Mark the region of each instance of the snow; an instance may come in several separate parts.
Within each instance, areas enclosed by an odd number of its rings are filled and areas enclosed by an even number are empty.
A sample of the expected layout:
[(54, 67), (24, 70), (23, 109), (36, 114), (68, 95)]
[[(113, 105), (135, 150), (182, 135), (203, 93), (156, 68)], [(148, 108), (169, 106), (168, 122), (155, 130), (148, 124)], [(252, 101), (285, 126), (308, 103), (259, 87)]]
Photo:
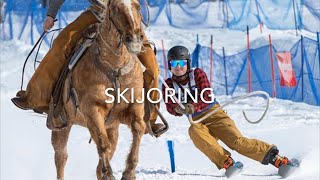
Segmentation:
[[(0, 42), (0, 79), (0, 88), (1, 96), (0, 100), (1, 128), (1, 179), (6, 180), (16, 179), (33, 180), (42, 179), (51, 180), (56, 179), (56, 172), (54, 162), (54, 152), (50, 141), (51, 132), (45, 127), (46, 117), (18, 109), (12, 104), (10, 100), (20, 88), (22, 66), (26, 57), (31, 50), (32, 46), (18, 40)], [(245, 110), (250, 118), (257, 119), (262, 114), (265, 101), (257, 96), (249, 99), (239, 101), (225, 108), (244, 136), (251, 138), (256, 138), (277, 145), (281, 154), (293, 158), (298, 158), (302, 160), (301, 167), (290, 179), (305, 179), (316, 180), (320, 179), (319, 168), (319, 136), (320, 107), (272, 98), (270, 102), (270, 108), (264, 120), (258, 124), (248, 124), (240, 111)], [(136, 171), (137, 179), (175, 179), (179, 180), (210, 179), (225, 179), (223, 170), (218, 170), (212, 162), (194, 146), (188, 135), (189, 121), (184, 117), (174, 117), (165, 110), (164, 104), (161, 104), (161, 111), (168, 120), (170, 127), (169, 131), (159, 138), (155, 138), (148, 135), (144, 136), (141, 143), (139, 163)], [(227, 54), (233, 54), (246, 49), (246, 32), (221, 29), (193, 29), (185, 30), (161, 25), (149, 27), (146, 31), (147, 36), (157, 44), (160, 50), (162, 39), (166, 50), (175, 45), (184, 45), (192, 51), (196, 45), (196, 34), (199, 34), (200, 44), (210, 46), (210, 35), (213, 34), (214, 49), (220, 51), (223, 46), (227, 48)], [(82, 127), (74, 126), (69, 137), (68, 148), (69, 157), (65, 170), (65, 179), (76, 179), (81, 180), (96, 179), (95, 171), (98, 160), (98, 154), (94, 143), (88, 144), (90, 136), (88, 130)], [(290, 30), (286, 31), (270, 30), (264, 28), (263, 33), (257, 28), (251, 30), (251, 48), (259, 47), (268, 43), (268, 35), (272, 34), (274, 45), (278, 48), (289, 49), (300, 37), (295, 35), (295, 31)], [(244, 170), (237, 179), (280, 179), (276, 175), (277, 169), (270, 165), (265, 166), (241, 155), (222, 144), (227, 149), (231, 152), (234, 159), (244, 164)], [(116, 179), (120, 179), (125, 166), (125, 161), (131, 141), (131, 132), (126, 126), (120, 126), (120, 135), (116, 152), (111, 162)], [(169, 156), (166, 141), (171, 139), (174, 143), (176, 166), (176, 172), (171, 174)], [(26, 83), (33, 73), (33, 60), (36, 55), (32, 55), (26, 69), (25, 87)], [(230, 96), (217, 96), (218, 101), (223, 104), (231, 100)], [(315, 39), (315, 34), (303, 30), (300, 34)], [(47, 46), (40, 50), (38, 59), (42, 59), (46, 52)]]

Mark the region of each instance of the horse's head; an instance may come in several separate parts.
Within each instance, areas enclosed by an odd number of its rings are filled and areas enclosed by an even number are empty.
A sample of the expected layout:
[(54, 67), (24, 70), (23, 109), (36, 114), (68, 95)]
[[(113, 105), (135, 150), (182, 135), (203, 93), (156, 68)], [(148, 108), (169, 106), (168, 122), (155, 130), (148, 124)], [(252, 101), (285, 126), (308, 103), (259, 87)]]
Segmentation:
[(107, 15), (114, 25), (118, 30), (121, 35), (123, 41), (129, 51), (129, 52), (137, 54), (140, 53), (142, 45), (143, 38), (142, 19), (140, 11), (140, 5), (138, 1), (139, 0), (109, 0), (109, 2), (107, 6)]

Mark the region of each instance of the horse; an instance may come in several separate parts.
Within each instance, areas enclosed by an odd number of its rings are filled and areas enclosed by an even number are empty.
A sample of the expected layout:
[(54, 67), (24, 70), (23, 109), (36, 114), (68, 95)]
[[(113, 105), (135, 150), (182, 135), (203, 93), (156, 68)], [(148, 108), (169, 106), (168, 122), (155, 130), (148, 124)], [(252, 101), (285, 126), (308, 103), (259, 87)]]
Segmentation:
[[(70, 131), (73, 125), (79, 125), (88, 128), (92, 138), (96, 145), (99, 156), (99, 161), (96, 170), (97, 180), (115, 180), (110, 163), (116, 148), (118, 137), (118, 131), (120, 123), (128, 125), (133, 135), (130, 151), (126, 160), (126, 166), (121, 179), (135, 179), (135, 170), (138, 163), (139, 151), (141, 139), (145, 131), (146, 125), (143, 119), (144, 115), (144, 103), (140, 103), (136, 101), (127, 103), (123, 100), (119, 102), (115, 102), (117, 99), (116, 93), (120, 91), (123, 92), (125, 88), (134, 89), (133, 93), (124, 93), (123, 96), (130, 100), (133, 95), (135, 100), (141, 100), (143, 95), (142, 91), (143, 87), (143, 75), (142, 68), (137, 55), (141, 51), (143, 44), (143, 29), (141, 17), (139, 10), (140, 6), (138, 0), (107, 0), (105, 3), (105, 13), (103, 21), (97, 26), (97, 36), (93, 43), (83, 55), (66, 80), (64, 84), (64, 92), (71, 86), (72, 90), (76, 92), (78, 104), (75, 111), (75, 102), (68, 98), (63, 92), (63, 103), (68, 122), (66, 127), (59, 131), (52, 131), (51, 141), (55, 152), (55, 162), (57, 173), (57, 179), (61, 180), (64, 179), (64, 169), (68, 156), (66, 147)], [(110, 93), (115, 96), (107, 96), (106, 88), (113, 88), (116, 89)], [(108, 103), (105, 101), (111, 101), (114, 98), (114, 103)]]

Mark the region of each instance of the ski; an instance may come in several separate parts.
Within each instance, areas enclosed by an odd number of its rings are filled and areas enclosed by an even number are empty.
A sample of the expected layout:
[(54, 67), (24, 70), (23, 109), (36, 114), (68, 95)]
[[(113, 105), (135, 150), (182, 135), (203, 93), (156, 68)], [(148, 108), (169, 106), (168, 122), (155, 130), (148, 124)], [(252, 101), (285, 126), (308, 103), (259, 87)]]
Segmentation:
[(299, 167), (300, 166), (300, 162), (299, 160), (294, 158), (295, 159), (291, 159), (289, 163), (281, 166), (279, 167), (278, 174), (279, 175), (283, 178), (286, 178), (293, 174)]
[(243, 168), (243, 164), (242, 163), (238, 161), (239, 162), (235, 162), (234, 165), (230, 166), (226, 171), (225, 174), (227, 178), (229, 178), (239, 175)]

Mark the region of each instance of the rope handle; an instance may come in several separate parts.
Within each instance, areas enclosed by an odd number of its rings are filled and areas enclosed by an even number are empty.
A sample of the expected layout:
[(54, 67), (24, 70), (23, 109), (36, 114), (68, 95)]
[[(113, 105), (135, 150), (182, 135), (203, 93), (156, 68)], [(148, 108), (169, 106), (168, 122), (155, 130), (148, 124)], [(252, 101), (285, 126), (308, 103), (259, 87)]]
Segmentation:
[[(243, 114), (246, 121), (252, 124), (256, 124), (262, 121), (262, 120), (265, 116), (269, 108), (269, 103), (270, 101), (269, 94), (263, 91), (257, 91), (249, 93), (248, 93), (239, 97), (238, 97), (233, 100), (226, 103), (215, 109), (209, 113), (199, 119), (195, 121), (193, 121), (191, 114), (188, 115), (188, 119), (191, 125), (192, 124), (196, 124), (201, 122), (213, 114), (217, 112), (227, 106), (239, 100), (258, 95), (262, 95), (266, 97), (266, 107), (262, 115), (259, 119), (255, 121), (249, 120), (249, 119), (246, 114), (245, 111), (242, 111)], [(159, 78), (162, 82), (166, 88), (170, 88), (161, 75), (159, 75)], [(184, 105), (175, 97), (177, 96), (173, 96), (174, 99), (178, 104), (181, 108), (185, 109)], [(207, 123), (206, 125), (208, 125)]]

